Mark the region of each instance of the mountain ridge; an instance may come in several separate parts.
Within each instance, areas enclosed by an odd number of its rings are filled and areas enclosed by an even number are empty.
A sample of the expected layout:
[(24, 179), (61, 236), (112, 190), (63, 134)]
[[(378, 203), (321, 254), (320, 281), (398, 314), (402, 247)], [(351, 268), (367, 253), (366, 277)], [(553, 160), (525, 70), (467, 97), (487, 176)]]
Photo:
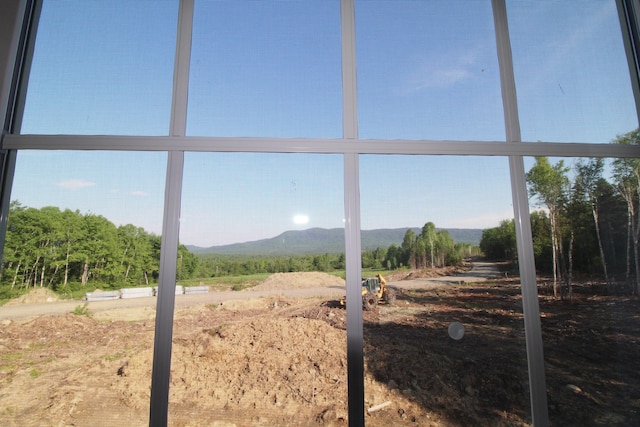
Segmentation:
[[(201, 247), (193, 245), (185, 245), (188, 250), (195, 254), (250, 255), (268, 255), (285, 256), (330, 253), (344, 253), (344, 228), (338, 228), (326, 229), (322, 228), (312, 228), (304, 230), (292, 230), (286, 231), (274, 237), (247, 242), (207, 247)], [(412, 229), (417, 236), (422, 230), (418, 227), (407, 227), (403, 228), (362, 230), (361, 241), (362, 250), (373, 250), (377, 248), (387, 248), (393, 244), (400, 246), (407, 230)], [(441, 229), (436, 230), (447, 230), (455, 243), (467, 243), (478, 245), (482, 235), (482, 229), (461, 229), (457, 228)]]

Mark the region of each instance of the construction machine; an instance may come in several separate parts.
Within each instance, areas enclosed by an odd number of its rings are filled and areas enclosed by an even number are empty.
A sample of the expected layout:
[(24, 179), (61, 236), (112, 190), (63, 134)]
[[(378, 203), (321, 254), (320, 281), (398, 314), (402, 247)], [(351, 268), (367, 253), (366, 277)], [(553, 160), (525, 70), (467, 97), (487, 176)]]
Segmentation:
[[(383, 302), (389, 305), (395, 304), (396, 298), (395, 290), (387, 287), (386, 279), (380, 274), (378, 274), (374, 277), (362, 278), (362, 303), (364, 311), (371, 311), (375, 310), (379, 302)], [(343, 307), (346, 303), (346, 298), (342, 298), (340, 302)]]

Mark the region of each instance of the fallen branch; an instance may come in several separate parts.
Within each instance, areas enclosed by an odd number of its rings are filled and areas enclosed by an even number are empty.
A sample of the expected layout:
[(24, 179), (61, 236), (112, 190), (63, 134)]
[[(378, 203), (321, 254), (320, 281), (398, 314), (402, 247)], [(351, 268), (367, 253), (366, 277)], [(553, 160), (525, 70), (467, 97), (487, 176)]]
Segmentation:
[(368, 414), (369, 413), (372, 413), (380, 410), (390, 405), (391, 405), (392, 402), (391, 401), (387, 401), (376, 405), (375, 405), (367, 409)]

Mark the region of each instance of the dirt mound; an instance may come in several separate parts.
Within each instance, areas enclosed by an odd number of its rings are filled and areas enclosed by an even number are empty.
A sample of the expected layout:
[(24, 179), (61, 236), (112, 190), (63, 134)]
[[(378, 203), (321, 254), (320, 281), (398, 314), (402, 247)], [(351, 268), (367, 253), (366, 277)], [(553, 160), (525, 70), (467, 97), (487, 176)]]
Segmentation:
[[(196, 402), (200, 411), (206, 413), (222, 409), (237, 415), (241, 419), (246, 416), (246, 408), (250, 407), (269, 416), (279, 414), (280, 420), (324, 418), (331, 423), (346, 419), (346, 333), (319, 320), (295, 317), (263, 319), (256, 321), (222, 324), (209, 328), (200, 329), (174, 338), (170, 395), (170, 402)], [(119, 370), (123, 400), (135, 407), (143, 407), (149, 400), (148, 382), (151, 372), (148, 354), (138, 354), (127, 361)]]
[(34, 304), (36, 304), (59, 301), (59, 299), (55, 293), (47, 288), (35, 288), (26, 294), (7, 302), (6, 305)]
[[(503, 280), (499, 282), (429, 289), (405, 289), (396, 306), (379, 306), (375, 312), (363, 312), (364, 394), (367, 427), (410, 425), (429, 427), (477, 426), (531, 426), (524, 328), (519, 280)], [(299, 299), (281, 295), (223, 304), (201, 304), (175, 309), (169, 404), (170, 426), (181, 427), (205, 425), (228, 426), (308, 426), (339, 427), (347, 426), (346, 313), (337, 300), (323, 298)], [(146, 317), (127, 317), (120, 311), (110, 311), (111, 316), (46, 315), (24, 322), (5, 322), (0, 330), (0, 402), (2, 425), (95, 425), (98, 419), (101, 426), (148, 425), (155, 322)], [(547, 379), (552, 425), (639, 425), (636, 398), (640, 393), (637, 369), (631, 362), (638, 355), (637, 299), (614, 295), (597, 295), (585, 286), (576, 288), (573, 305), (541, 295), (540, 299), (545, 349), (550, 374)], [(446, 331), (454, 320), (465, 324), (464, 340), (453, 340)], [(619, 383), (620, 387), (601, 386)]]
[(341, 278), (325, 273), (316, 272), (293, 272), (289, 273), (275, 273), (270, 276), (263, 282), (251, 289), (259, 291), (274, 290), (297, 289), (336, 286), (345, 286), (345, 281)]

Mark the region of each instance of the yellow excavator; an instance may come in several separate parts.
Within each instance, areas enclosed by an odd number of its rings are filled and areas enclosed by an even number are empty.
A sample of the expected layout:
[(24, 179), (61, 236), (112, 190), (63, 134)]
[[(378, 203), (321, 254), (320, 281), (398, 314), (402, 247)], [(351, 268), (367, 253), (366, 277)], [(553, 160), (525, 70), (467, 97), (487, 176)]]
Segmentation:
[[(363, 309), (366, 311), (371, 311), (375, 310), (379, 302), (383, 302), (389, 305), (395, 304), (396, 298), (395, 290), (387, 287), (386, 279), (380, 274), (378, 274), (374, 277), (362, 278), (362, 299)], [(340, 300), (341, 305), (346, 305), (346, 296)]]

